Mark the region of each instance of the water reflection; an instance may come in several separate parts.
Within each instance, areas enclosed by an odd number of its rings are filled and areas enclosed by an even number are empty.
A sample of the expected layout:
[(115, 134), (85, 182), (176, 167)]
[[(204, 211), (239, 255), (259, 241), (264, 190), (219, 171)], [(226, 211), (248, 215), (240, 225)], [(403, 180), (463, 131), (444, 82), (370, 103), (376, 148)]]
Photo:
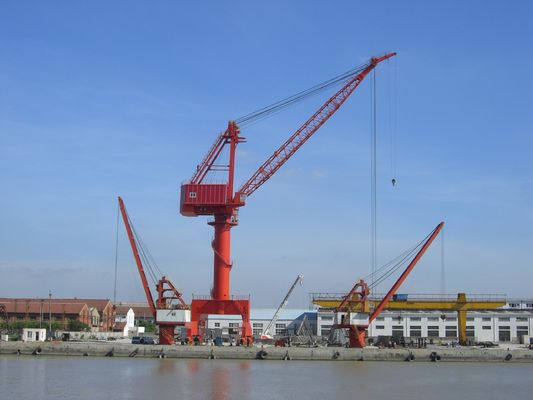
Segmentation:
[(191, 386), (192, 398), (218, 400), (226, 400), (238, 398), (247, 399), (250, 397), (250, 361), (236, 362), (230, 362), (219, 360), (213, 360), (206, 362), (203, 360), (186, 360), (187, 371), (190, 379), (189, 383)]
[(474, 400), (501, 399), (505, 398), (528, 399), (533, 391), (533, 363), (400, 363), (323, 361), (319, 362), (291, 361), (259, 361), (120, 358), (74, 357), (22, 357), (0, 356), (0, 399), (89, 400), (108, 398), (115, 400), (143, 400), (152, 398), (206, 400), (252, 399), (275, 400), (288, 398), (295, 399), (362, 398), (366, 400), (381, 400), (387, 398), (417, 400), (425, 399), (446, 400), (453, 398)]

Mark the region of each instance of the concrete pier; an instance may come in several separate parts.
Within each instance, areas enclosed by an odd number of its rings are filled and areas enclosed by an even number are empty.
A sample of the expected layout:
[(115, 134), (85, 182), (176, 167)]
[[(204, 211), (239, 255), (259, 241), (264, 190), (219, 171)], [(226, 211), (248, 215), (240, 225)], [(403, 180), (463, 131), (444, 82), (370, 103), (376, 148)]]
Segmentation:
[(370, 347), (363, 349), (353, 349), (334, 347), (307, 348), (299, 347), (264, 347), (262, 351), (259, 346), (244, 347), (139, 345), (121, 343), (79, 342), (49, 342), (43, 343), (31, 342), (0, 342), (0, 355), (40, 356), (117, 357), (180, 358), (213, 359), (247, 359), (270, 360), (303, 360), (372, 361), (451, 362), (533, 362), (533, 351), (523, 348), (486, 348), (463, 347), (449, 348), (437, 346), (425, 349), (408, 349), (404, 348), (390, 349), (381, 349)]

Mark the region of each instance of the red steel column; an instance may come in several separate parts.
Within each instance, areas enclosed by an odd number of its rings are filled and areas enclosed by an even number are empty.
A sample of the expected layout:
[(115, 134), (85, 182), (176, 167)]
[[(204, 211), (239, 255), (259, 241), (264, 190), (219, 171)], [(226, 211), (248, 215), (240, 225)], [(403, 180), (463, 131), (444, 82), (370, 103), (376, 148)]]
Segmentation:
[(213, 243), (214, 259), (214, 282), (211, 297), (216, 300), (230, 300), (230, 271), (231, 267), (230, 250), (231, 229), (234, 224), (228, 216), (224, 215), (215, 215), (215, 221), (208, 223), (214, 226), (215, 231), (215, 235)]

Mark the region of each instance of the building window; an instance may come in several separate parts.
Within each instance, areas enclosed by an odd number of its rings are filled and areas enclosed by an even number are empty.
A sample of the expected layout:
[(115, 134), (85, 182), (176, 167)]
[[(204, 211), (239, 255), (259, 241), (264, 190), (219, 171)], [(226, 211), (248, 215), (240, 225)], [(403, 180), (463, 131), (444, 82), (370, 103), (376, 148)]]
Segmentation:
[(507, 342), (511, 342), (510, 326), (500, 326), (499, 329), (499, 341)]
[(437, 326), (428, 326), (428, 337), (439, 337), (439, 327)]
[(519, 308), (519, 303), (509, 303), (509, 307), (512, 308)]
[(491, 330), (492, 329), (491, 326), (482, 326), (482, 329), (485, 330)]
[(262, 329), (253, 329), (253, 335), (256, 336), (260, 336), (262, 333)]
[(482, 321), (486, 322), (490, 322), (491, 320), (491, 318), (489, 317), (484, 317), (483, 316)]
[(455, 317), (447, 317), (446, 320), (448, 322), (456, 322), (457, 320), (457, 318)]
[(29, 339), (32, 338), (32, 331), (27, 331), (27, 336)]
[(475, 336), (475, 330), (474, 326), (467, 326), (466, 329), (466, 336), (470, 338), (474, 338)]
[(395, 326), (392, 326), (392, 336), (395, 337), (403, 337), (404, 335), (404, 331), (403, 326), (399, 325)]
[(421, 321), (421, 317), (412, 317), (411, 316), (410, 321)]
[(239, 334), (239, 324), (238, 322), (236, 323), (229, 323), (228, 334), (231, 335), (235, 335)]
[(376, 321), (383, 321), (386, 319), (383, 317), (378, 317), (377, 316)]
[(467, 319), (466, 320), (470, 322), (473, 322), (474, 321), (474, 317), (467, 317)]
[(446, 326), (445, 329), (445, 337), (449, 338), (453, 338), (457, 337), (457, 327), (455, 326)]
[(507, 322), (511, 320), (510, 319), (509, 317), (499, 317), (499, 321), (503, 321)]
[(528, 318), (526, 317), (517, 317), (516, 319), (517, 323), (518, 321), (523, 322), (527, 322)]
[(327, 315), (328, 316), (323, 316), (319, 317), (321, 318), (321, 320), (329, 321), (333, 320), (333, 316)]
[(263, 324), (261, 323), (253, 323), (253, 328), (262, 328), (263, 326)]
[(533, 308), (533, 303), (526, 303), (526, 307), (529, 308)]
[(379, 330), (381, 330), (385, 329), (385, 326), (383, 325), (376, 325), (375, 328)]
[(422, 336), (421, 331), (421, 326), (411, 326), (410, 328), (410, 332), (409, 336), (412, 337), (420, 337)]
[(276, 335), (286, 335), (287, 333), (286, 325), (283, 323), (277, 323), (276, 326)]
[(522, 342), (522, 338), (523, 336), (527, 336), (529, 333), (528, 326), (518, 326), (516, 327), (517, 331), (517, 338), (518, 338), (520, 342)]
[(439, 319), (439, 317), (428, 317), (428, 321), (438, 321)]
[(220, 327), (220, 323), (219, 322), (215, 322), (214, 325), (215, 328), (219, 328)]

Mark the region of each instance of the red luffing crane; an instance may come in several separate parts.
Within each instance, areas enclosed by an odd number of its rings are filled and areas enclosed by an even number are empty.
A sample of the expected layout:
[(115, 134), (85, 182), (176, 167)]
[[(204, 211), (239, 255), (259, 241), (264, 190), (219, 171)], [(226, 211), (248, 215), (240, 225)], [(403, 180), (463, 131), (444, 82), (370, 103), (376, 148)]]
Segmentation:
[(174, 334), (176, 326), (184, 325), (190, 321), (190, 307), (185, 302), (180, 291), (176, 287), (166, 276), (162, 276), (156, 284), (157, 298), (155, 302), (150, 289), (142, 260), (145, 252), (136, 238), (136, 234), (123, 201), (121, 197), (118, 197), (119, 206), (128, 237), (149, 307), (156, 323), (159, 328), (159, 344), (175, 344)]
[[(191, 304), (191, 323), (189, 333), (190, 337), (199, 335), (199, 327), (205, 315), (212, 314), (242, 315), (242, 338), (251, 339), (252, 332), (249, 320), (250, 315), (250, 299), (230, 297), (230, 273), (232, 265), (230, 254), (230, 229), (238, 224), (238, 209), (245, 205), (247, 198), (271, 177), (340, 107), (355, 90), (363, 80), (379, 63), (396, 55), (396, 53), (389, 53), (382, 56), (371, 58), (369, 62), (348, 74), (339, 77), (347, 82), (313, 114), (310, 118), (267, 159), (241, 188), (234, 192), (234, 179), (236, 146), (246, 140), (240, 134), (240, 129), (237, 123), (245, 120), (229, 122), (226, 130), (220, 134), (203, 160), (198, 166), (190, 181), (181, 186), (180, 213), (185, 216), (213, 215), (213, 220), (208, 223), (214, 227), (215, 232), (212, 244), (214, 255), (214, 280), (210, 297), (194, 297)], [(228, 172), (226, 183), (219, 184), (205, 183), (208, 173), (218, 171)], [(253, 115), (262, 115), (291, 102), (299, 97), (295, 96), (275, 104), (273, 108), (266, 108)], [(229, 156), (227, 161), (220, 160), (225, 146), (229, 146)]]
[[(442, 229), (444, 222), (440, 222), (437, 226), (412, 252), (418, 250), (405, 269), (387, 293), (374, 309), (370, 311), (370, 303), (369, 299), (370, 289), (366, 282), (362, 279), (356, 282), (352, 288), (337, 307), (335, 316), (336, 320), (333, 329), (348, 329), (349, 346), (359, 348), (365, 347), (366, 343), (366, 335), (368, 327), (378, 316), (383, 310), (401, 285), (413, 269)], [(400, 262), (382, 276), (388, 276), (391, 270), (398, 267), (402, 264)]]

